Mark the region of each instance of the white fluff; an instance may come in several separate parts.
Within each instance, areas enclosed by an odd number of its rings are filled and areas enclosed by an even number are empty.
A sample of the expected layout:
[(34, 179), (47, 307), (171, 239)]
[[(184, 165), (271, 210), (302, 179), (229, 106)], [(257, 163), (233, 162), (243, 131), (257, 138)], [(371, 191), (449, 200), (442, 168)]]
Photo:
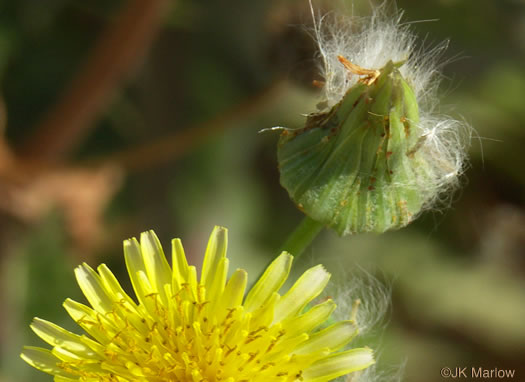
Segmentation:
[(424, 176), (409, 185), (402, 185), (416, 188), (426, 199), (424, 207), (428, 209), (437, 201), (448, 203), (451, 200), (452, 191), (458, 184), (458, 178), (465, 169), (466, 153), (471, 137), (471, 128), (465, 123), (437, 113), (439, 109), (437, 90), (441, 78), (438, 61), (449, 42), (440, 44), (431, 49), (416, 48), (416, 38), (410, 29), (410, 24), (400, 22), (403, 14), (397, 10), (389, 13), (385, 3), (373, 9), (372, 15), (368, 17), (361, 17), (337, 14), (333, 12), (321, 16), (316, 14), (310, 2), (314, 22), (314, 36), (319, 46), (320, 70), (325, 82), (323, 90), (323, 104), (329, 109), (340, 101), (350, 87), (357, 83), (359, 76), (350, 74), (337, 57), (342, 56), (354, 64), (366, 69), (382, 69), (389, 61), (398, 62), (405, 61), (400, 70), (401, 74), (412, 87), (419, 105), (420, 119), (419, 125), (422, 131), (423, 143), (419, 149), (422, 156), (431, 167), (432, 177)]
[[(359, 299), (359, 304), (356, 309), (356, 322), (360, 335), (361, 336), (375, 330), (382, 330), (385, 316), (390, 307), (391, 299), (391, 290), (390, 286), (385, 285), (365, 270), (361, 269), (351, 274), (341, 271), (337, 278), (348, 281), (341, 284), (333, 283), (328, 287), (328, 294), (332, 296), (338, 305), (338, 309), (333, 314), (334, 319), (339, 321), (349, 319), (355, 312), (351, 312), (354, 308), (354, 302)], [(342, 265), (340, 269), (345, 269)]]
[(359, 77), (355, 75), (351, 76), (337, 58), (340, 55), (362, 68), (371, 69), (381, 69), (390, 61), (397, 62), (406, 61), (400, 70), (402, 75), (411, 85), (419, 101), (427, 102), (427, 98), (433, 98), (438, 85), (440, 75), (437, 60), (446, 48), (449, 42), (440, 44), (429, 51), (415, 50), (416, 37), (410, 30), (410, 25), (401, 23), (403, 12), (397, 11), (389, 15), (385, 4), (373, 9), (372, 16), (364, 17), (342, 15), (332, 12), (322, 16), (316, 16), (312, 5), (312, 12), (314, 19), (314, 35), (319, 47), (319, 53), (321, 60), (320, 70), (325, 82), (324, 95), (329, 107), (339, 102), (349, 88), (358, 82)]
[[(353, 341), (350, 347), (370, 346), (370, 342), (375, 342), (374, 349), (376, 363), (364, 370), (348, 374), (333, 380), (339, 382), (397, 382), (402, 380), (404, 369), (404, 364), (386, 367), (379, 361), (381, 355), (377, 348), (377, 342), (386, 326), (388, 320), (387, 316), (391, 303), (391, 287), (382, 283), (371, 274), (363, 269), (358, 270), (349, 274), (345, 272), (345, 268), (342, 264), (338, 267), (337, 278), (347, 280), (344, 284), (331, 283), (326, 292), (332, 297), (338, 306), (332, 316), (337, 321), (346, 320), (354, 317), (359, 331), (357, 337)], [(361, 302), (354, 312), (356, 299)]]

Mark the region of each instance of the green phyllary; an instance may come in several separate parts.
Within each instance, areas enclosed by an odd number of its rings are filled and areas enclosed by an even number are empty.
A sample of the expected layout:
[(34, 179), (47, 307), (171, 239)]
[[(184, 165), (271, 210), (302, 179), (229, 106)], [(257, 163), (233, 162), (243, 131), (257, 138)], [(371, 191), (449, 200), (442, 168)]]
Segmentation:
[(427, 52), (414, 50), (415, 38), (405, 25), (400, 24), (400, 17), (389, 17), (379, 8), (370, 19), (337, 18), (321, 17), (314, 26), (321, 59), (321, 73), (324, 78), (324, 95), (319, 111), (308, 115), (304, 127), (297, 129), (283, 128), (278, 145), (278, 161), (281, 183), (297, 206), (313, 221), (334, 229), (341, 235), (364, 232), (381, 232), (406, 226), (423, 211), (435, 205), (435, 201), (448, 201), (463, 169), (469, 129), (463, 123), (436, 113), (438, 103), (436, 94), (439, 75), (435, 61), (447, 45), (443, 44)]

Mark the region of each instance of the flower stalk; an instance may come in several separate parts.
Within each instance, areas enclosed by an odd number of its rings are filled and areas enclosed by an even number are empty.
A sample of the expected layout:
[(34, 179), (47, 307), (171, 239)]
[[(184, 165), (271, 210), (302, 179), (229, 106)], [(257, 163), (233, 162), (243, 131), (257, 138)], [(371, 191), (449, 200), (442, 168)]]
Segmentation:
[(293, 254), (296, 259), (299, 258), (313, 241), (324, 228), (323, 224), (316, 221), (307, 216), (306, 215), (295, 229), (288, 237), (285, 242), (281, 247), (280, 252), (285, 251)]

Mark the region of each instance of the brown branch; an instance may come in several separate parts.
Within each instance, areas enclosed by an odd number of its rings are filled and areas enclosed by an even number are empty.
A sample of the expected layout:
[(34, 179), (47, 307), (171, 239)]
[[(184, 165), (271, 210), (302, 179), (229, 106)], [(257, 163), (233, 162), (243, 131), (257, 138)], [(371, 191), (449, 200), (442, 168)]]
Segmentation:
[(260, 92), (238, 104), (225, 112), (205, 122), (183, 128), (171, 135), (159, 138), (143, 145), (118, 152), (105, 157), (88, 161), (93, 165), (102, 165), (106, 163), (115, 164), (127, 171), (139, 171), (170, 161), (177, 159), (185, 154), (210, 137), (234, 125), (243, 119), (248, 117), (253, 118), (254, 114), (265, 108), (269, 102), (275, 102), (286, 85), (286, 80), (277, 80)]
[(128, 3), (95, 45), (83, 68), (75, 76), (58, 101), (35, 129), (34, 133), (21, 148), (22, 156), (37, 160), (58, 161), (68, 154), (93, 126), (96, 119), (105, 108), (116, 90), (144, 56), (159, 29), (170, 0), (129, 0)]

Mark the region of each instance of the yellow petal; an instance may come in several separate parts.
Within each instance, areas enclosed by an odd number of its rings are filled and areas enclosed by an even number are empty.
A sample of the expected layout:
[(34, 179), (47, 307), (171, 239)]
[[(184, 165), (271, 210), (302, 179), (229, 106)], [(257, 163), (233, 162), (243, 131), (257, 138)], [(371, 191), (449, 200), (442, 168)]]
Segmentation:
[(188, 278), (187, 282), (189, 287), (189, 291), (191, 292), (192, 298), (195, 301), (199, 300), (198, 299), (198, 291), (197, 274), (196, 267), (194, 266), (189, 266), (188, 269)]
[(305, 306), (322, 292), (329, 280), (330, 275), (321, 264), (306, 271), (296, 282), (292, 287), (280, 300), (276, 307), (274, 322), (282, 320), (293, 315), (299, 314)]
[(327, 328), (317, 332), (311, 336), (309, 340), (297, 348), (293, 353), (302, 354), (316, 351), (321, 348), (328, 348), (332, 351), (336, 351), (350, 342), (352, 338), (354, 338), (357, 333), (357, 327), (353, 321), (342, 321), (332, 325)]
[(30, 327), (39, 337), (52, 346), (59, 346), (84, 358), (99, 358), (97, 354), (83, 342), (81, 336), (72, 333), (51, 322), (37, 318), (36, 317)]
[(131, 298), (123, 289), (115, 276), (105, 264), (101, 264), (97, 269), (99, 275), (103, 286), (107, 294), (112, 297), (112, 300), (119, 303), (123, 300), (132, 305), (135, 306), (134, 302)]
[(143, 291), (140, 285), (138, 276), (139, 272), (146, 274), (146, 271), (142, 255), (140, 246), (138, 242), (135, 238), (128, 239), (130, 240), (125, 240), (123, 244), (124, 250), (125, 261), (129, 276), (134, 290), (138, 300), (141, 304), (145, 304), (145, 291)]
[(322, 303), (316, 305), (305, 313), (299, 316), (293, 316), (283, 321), (283, 327), (287, 328), (287, 335), (294, 335), (298, 333), (311, 331), (326, 321), (330, 317), (331, 313), (335, 310), (336, 306), (335, 302), (330, 299)]
[(213, 231), (209, 239), (203, 263), (201, 278), (201, 284), (205, 286), (207, 291), (211, 289), (220, 260), (225, 257), (227, 248), (227, 228), (216, 226)]
[(228, 281), (222, 296), (221, 301), (222, 306), (226, 309), (237, 306), (242, 304), (242, 301), (247, 283), (247, 272), (242, 269), (237, 269)]
[(66, 372), (62, 369), (57, 366), (57, 363), (61, 361), (55, 357), (49, 350), (37, 347), (26, 346), (21, 355), (22, 359), (34, 367), (40, 370), (49, 374), (62, 376), (67, 377), (74, 377), (71, 374)]
[(164, 285), (169, 284), (171, 285), (172, 277), (172, 271), (165, 257), (162, 247), (158, 238), (152, 230), (142, 233), (140, 242), (142, 255), (147, 275), (154, 290), (158, 293), (165, 305), (167, 304), (167, 299), (164, 290)]
[(278, 357), (284, 354), (292, 354), (297, 347), (309, 339), (309, 335), (307, 333), (303, 333), (298, 336), (282, 340), (278, 342), (271, 350), (267, 350), (268, 354), (265, 359), (269, 361)]
[(274, 315), (275, 307), (281, 296), (275, 291), (269, 299), (268, 299), (266, 303), (258, 307), (253, 313), (252, 323), (253, 327), (257, 328), (262, 327), (269, 327), (272, 323)]
[(158, 300), (157, 300), (160, 295), (154, 288), (151, 284), (150, 280), (144, 272), (138, 272), (136, 276), (136, 281), (141, 289), (144, 293), (144, 301), (143, 306), (148, 313), (151, 317), (155, 317), (159, 313), (158, 309)]
[(340, 376), (356, 371), (364, 369), (375, 363), (372, 350), (368, 348), (356, 348), (329, 356), (316, 362), (305, 370), (302, 375), (305, 381), (312, 382), (322, 382), (329, 381)]
[[(97, 341), (102, 344), (108, 343), (112, 334), (106, 330), (111, 327), (111, 323), (105, 319), (103, 315), (98, 314), (92, 309), (82, 304), (68, 298), (63, 304), (64, 307), (75, 322), (80, 326)], [(100, 322), (104, 324), (104, 328), (102, 329)], [(117, 330), (113, 330), (113, 334), (117, 332)]]
[(59, 376), (55, 376), (54, 378), (54, 382), (78, 382), (78, 378), (72, 379), (74, 378), (70, 378)]
[[(67, 362), (77, 362), (81, 361), (82, 362), (84, 367), (88, 364), (88, 359), (86, 359), (74, 353), (69, 351), (66, 349), (59, 347), (54, 347), (52, 350), (52, 354), (56, 356), (60, 361)], [(97, 360), (94, 362), (96, 362), (100, 363), (101, 362)]]
[(113, 310), (113, 301), (107, 295), (99, 275), (88, 265), (85, 262), (83, 265), (79, 266), (75, 269), (75, 274), (79, 285), (86, 298), (94, 309), (102, 313), (106, 313)]
[(223, 257), (219, 262), (214, 279), (211, 286), (211, 290), (206, 290), (206, 300), (211, 301), (209, 310), (212, 315), (216, 310), (220, 302), (220, 297), (222, 296), (225, 286), (228, 271), (229, 263), (229, 258)]
[(83, 334), (83, 335), (80, 336), (81, 341), (92, 350), (100, 356), (105, 358), (105, 356), (104, 352), (105, 348), (103, 345), (96, 341), (90, 338)]
[(183, 283), (187, 282), (188, 276), (188, 265), (185, 253), (180, 239), (172, 239), (172, 261), (173, 273), (172, 278), (174, 293), (178, 291)]
[(267, 301), (273, 293), (278, 291), (284, 283), (288, 277), (293, 259), (293, 256), (286, 252), (283, 252), (280, 256), (275, 259), (266, 270), (254, 286), (250, 290), (244, 304), (246, 311), (250, 312), (256, 309)]

